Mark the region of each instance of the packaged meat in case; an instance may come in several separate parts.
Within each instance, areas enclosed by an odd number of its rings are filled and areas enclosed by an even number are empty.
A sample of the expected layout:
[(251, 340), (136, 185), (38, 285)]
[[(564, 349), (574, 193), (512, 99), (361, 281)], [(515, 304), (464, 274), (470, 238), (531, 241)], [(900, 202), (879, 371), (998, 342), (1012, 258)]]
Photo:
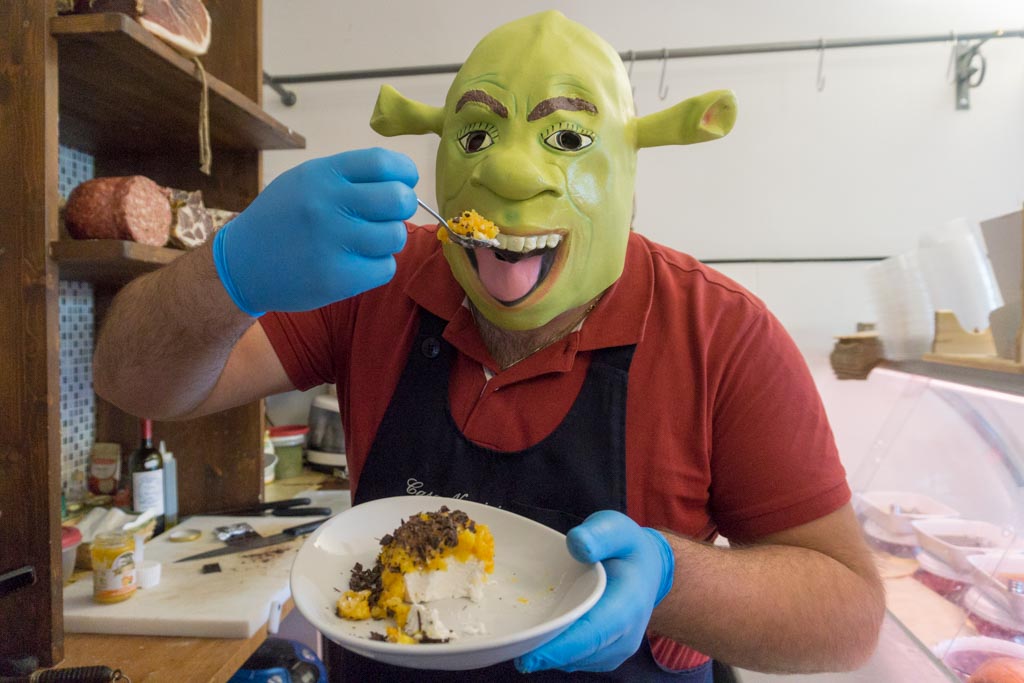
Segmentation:
[(77, 239), (114, 239), (129, 240), (148, 245), (162, 246), (168, 242), (172, 217), (172, 212), (167, 190), (145, 176), (131, 176), (98, 178), (83, 182), (74, 189), (68, 198), (64, 213), (65, 224), (70, 235)]

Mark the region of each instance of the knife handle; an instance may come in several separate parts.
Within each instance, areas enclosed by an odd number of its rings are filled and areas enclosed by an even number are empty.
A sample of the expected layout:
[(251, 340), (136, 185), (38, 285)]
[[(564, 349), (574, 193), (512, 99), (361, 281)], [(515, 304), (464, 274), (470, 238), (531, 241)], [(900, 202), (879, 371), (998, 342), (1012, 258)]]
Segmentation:
[(289, 508), (275, 509), (271, 514), (276, 517), (301, 516), (329, 516), (333, 513), (329, 507), (299, 507), (295, 508)]
[(323, 522), (327, 521), (328, 517), (316, 520), (292, 527), (283, 530), (282, 533), (292, 536), (297, 537), (311, 532), (318, 528)]

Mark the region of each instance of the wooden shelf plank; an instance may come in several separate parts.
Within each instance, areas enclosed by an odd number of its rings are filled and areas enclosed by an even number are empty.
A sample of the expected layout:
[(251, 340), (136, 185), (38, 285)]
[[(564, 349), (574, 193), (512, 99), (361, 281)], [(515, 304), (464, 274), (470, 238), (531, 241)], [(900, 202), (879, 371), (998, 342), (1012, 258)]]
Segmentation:
[(58, 262), (60, 279), (84, 281), (108, 285), (123, 285), (138, 276), (155, 270), (169, 263), (186, 252), (178, 249), (151, 246), (123, 240), (59, 240), (50, 243), (50, 256)]
[(1024, 396), (1024, 377), (1019, 370), (995, 369), (926, 360), (905, 360), (903, 361), (884, 361), (876, 367), (929, 377), (935, 379), (1022, 396)]
[(927, 362), (964, 367), (988, 371), (1024, 375), (1024, 363), (1018, 363), (1012, 360), (993, 356), (984, 356), (964, 354), (927, 353), (922, 358)]
[[(196, 65), (148, 32), (126, 14), (101, 14), (58, 16), (50, 20), (50, 33), (58, 40), (61, 143), (93, 153), (195, 149), (198, 156), (198, 129), (201, 80)], [(289, 149), (305, 147), (305, 138), (264, 112), (259, 105), (213, 75), (207, 74), (211, 144), (214, 149)]]

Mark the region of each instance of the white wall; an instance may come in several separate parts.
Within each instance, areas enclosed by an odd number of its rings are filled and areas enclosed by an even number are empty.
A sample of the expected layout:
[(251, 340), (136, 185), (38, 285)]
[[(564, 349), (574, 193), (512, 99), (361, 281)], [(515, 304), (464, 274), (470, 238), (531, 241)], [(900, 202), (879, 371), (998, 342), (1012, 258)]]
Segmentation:
[[(672, 60), (667, 66), (668, 100), (656, 97), (661, 62), (639, 62), (633, 67), (640, 113), (648, 113), (702, 91), (725, 87), (737, 92), (741, 112), (734, 132), (723, 141), (691, 147), (642, 150), (638, 183), (638, 228), (658, 240), (704, 259), (891, 255), (912, 247), (922, 231), (959, 216), (982, 220), (1018, 209), (1024, 196), (1024, 39), (991, 40), (983, 49), (989, 64), (984, 84), (972, 92), (971, 111), (954, 111), (954, 86), (945, 80), (950, 45), (936, 44), (825, 51), (825, 91), (816, 91), (817, 52)], [(554, 7), (598, 32), (620, 51), (747, 43), (949, 33), (1024, 27), (1024, 3), (1019, 0), (781, 0), (769, 3), (752, 0), (523, 1), (512, 3), (388, 1), (361, 3), (327, 0), (264, 0), (264, 68), (273, 75), (461, 62), (484, 32), (515, 17)], [(264, 89), (265, 109), (306, 136), (307, 150), (265, 154), (266, 180), (304, 159), (356, 147), (383, 145), (411, 154), (421, 170), (421, 194), (433, 199), (434, 136), (382, 139), (367, 126), (380, 82), (351, 81), (294, 86), (299, 103), (287, 109), (270, 89)], [(814, 363), (823, 361), (832, 336), (871, 316), (858, 264), (721, 267), (768, 301)], [(452, 76), (444, 75), (391, 79), (402, 93), (432, 104), (441, 104)]]

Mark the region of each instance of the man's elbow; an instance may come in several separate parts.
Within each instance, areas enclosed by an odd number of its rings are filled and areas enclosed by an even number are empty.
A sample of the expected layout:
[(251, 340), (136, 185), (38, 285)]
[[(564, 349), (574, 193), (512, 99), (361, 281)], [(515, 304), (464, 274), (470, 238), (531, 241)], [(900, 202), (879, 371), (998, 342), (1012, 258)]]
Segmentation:
[(866, 587), (867, 594), (863, 600), (850, 603), (849, 609), (857, 611), (851, 615), (853, 620), (852, 627), (838, 636), (841, 640), (842, 653), (839, 659), (842, 671), (852, 671), (863, 667), (872, 656), (877, 648), (886, 611), (885, 602), (885, 593), (883, 584), (879, 580)]
[(140, 386), (131, 373), (112, 360), (98, 348), (93, 358), (93, 389), (97, 396), (127, 414), (162, 421), (175, 421), (191, 418), (186, 411), (176, 410), (165, 401), (160, 400), (161, 392), (154, 387)]

